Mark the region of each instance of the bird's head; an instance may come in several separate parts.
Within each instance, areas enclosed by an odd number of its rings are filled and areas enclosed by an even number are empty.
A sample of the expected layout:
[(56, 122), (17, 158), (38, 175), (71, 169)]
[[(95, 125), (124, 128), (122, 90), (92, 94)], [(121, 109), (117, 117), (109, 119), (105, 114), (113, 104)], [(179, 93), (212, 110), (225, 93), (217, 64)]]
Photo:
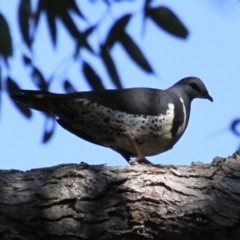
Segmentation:
[(195, 98), (201, 98), (211, 100), (209, 101), (213, 102), (213, 98), (210, 96), (206, 87), (203, 82), (199, 78), (195, 77), (188, 77), (179, 81), (170, 88), (168, 89), (171, 91), (176, 93), (177, 94), (182, 95), (180, 94), (185, 94), (192, 100)]

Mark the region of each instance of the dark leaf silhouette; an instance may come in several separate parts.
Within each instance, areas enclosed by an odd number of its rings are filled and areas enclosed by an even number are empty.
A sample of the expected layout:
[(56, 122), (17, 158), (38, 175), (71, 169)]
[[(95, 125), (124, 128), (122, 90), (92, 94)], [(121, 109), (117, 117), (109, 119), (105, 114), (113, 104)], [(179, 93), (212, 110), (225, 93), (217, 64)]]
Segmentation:
[(67, 80), (66, 79), (63, 83), (63, 87), (65, 91), (65, 92), (70, 93), (76, 92), (75, 88), (73, 87), (72, 83), (71, 83)]
[(144, 70), (149, 73), (153, 73), (153, 71), (151, 67), (140, 49), (135, 43), (132, 39), (127, 33), (123, 32), (121, 37), (119, 40), (122, 45), (128, 54), (135, 62), (136, 63)]
[(92, 89), (105, 89), (102, 83), (101, 79), (94, 70), (88, 63), (84, 62), (83, 63), (83, 72), (88, 82)]
[(2, 55), (6, 61), (8, 57), (12, 55), (12, 40), (10, 34), (9, 27), (3, 15), (0, 12), (0, 55)]
[(32, 63), (32, 62), (31, 58), (27, 57), (29, 56), (23, 55), (22, 58), (25, 65), (31, 65)]
[(238, 128), (239, 126), (240, 128), (240, 119), (235, 119), (231, 124), (230, 128), (233, 133), (238, 137), (240, 137), (240, 132)]
[(42, 1), (38, 1), (37, 9), (35, 15), (34, 14), (34, 19), (35, 27), (39, 26), (38, 25), (40, 16), (42, 11), (44, 11), (44, 7), (45, 1), (43, 0)]
[(188, 34), (188, 30), (187, 29), (179, 19), (169, 8), (165, 7), (161, 6), (163, 7), (149, 8), (148, 6), (145, 10), (145, 12), (146, 16), (150, 17), (157, 25), (169, 33), (180, 38), (186, 38)]
[(96, 26), (92, 26), (87, 29), (82, 33), (79, 32), (77, 39), (77, 44), (75, 56), (78, 55), (79, 51), (81, 47), (85, 47), (87, 49), (92, 53), (94, 54), (94, 52), (88, 41), (88, 38), (90, 34), (94, 31), (95, 27)]
[(37, 9), (35, 15), (35, 27), (37, 27), (41, 13), (46, 12), (48, 26), (52, 40), (52, 41), (55, 47), (57, 35), (56, 22), (58, 7), (55, 7), (56, 3), (55, 1), (51, 0), (52, 1), (44, 0), (40, 0), (42, 1), (38, 1), (38, 4)]
[(52, 40), (54, 46), (56, 45), (57, 35), (57, 31), (56, 27), (55, 16), (53, 15), (48, 11), (47, 14), (47, 19), (50, 32)]
[(105, 46), (101, 46), (101, 56), (105, 66), (110, 76), (113, 83), (116, 87), (117, 88), (121, 89), (122, 87), (122, 86), (117, 70), (112, 58), (109, 52), (106, 48)]
[(43, 75), (39, 69), (35, 67), (33, 67), (32, 75), (32, 79), (34, 83), (37, 87), (43, 91), (48, 91), (49, 83), (44, 79)]
[(69, 12), (72, 11), (74, 12), (84, 20), (85, 20), (85, 18), (80, 10), (76, 4), (77, 3), (73, 0), (42, 0), (38, 2), (37, 10), (35, 16), (35, 26), (37, 26), (39, 21), (40, 16), (42, 12), (46, 12), (47, 17), (48, 21), (48, 25), (50, 30), (52, 40), (55, 46), (57, 38), (57, 35), (56, 20), (61, 19), (63, 23), (71, 35), (72, 35), (76, 40), (79, 34), (79, 31), (71, 16)]
[(111, 29), (110, 30), (107, 37), (105, 44), (106, 47), (110, 50), (114, 44), (114, 43), (120, 39), (123, 32), (130, 19), (132, 15), (130, 14), (126, 14), (128, 15), (125, 15), (115, 22)]
[(86, 20), (84, 16), (78, 7), (75, 1), (76, 0), (68, 0), (69, 8), (72, 10), (77, 14), (84, 20)]
[(70, 14), (66, 11), (61, 13), (61, 19), (63, 23), (69, 32), (72, 36), (73, 38), (77, 39), (79, 35), (79, 31), (72, 18)]
[(19, 19), (20, 28), (22, 36), (26, 44), (30, 49), (31, 47), (32, 40), (30, 36), (29, 22), (32, 14), (31, 13), (31, 5), (30, 0), (21, 0), (19, 7), (18, 15)]
[(2, 92), (2, 76), (0, 72), (0, 113), (1, 111), (1, 106)]
[[(18, 90), (20, 89), (20, 88), (16, 82), (12, 78), (8, 77), (6, 80), (7, 86), (7, 90), (10, 96)], [(18, 102), (12, 101), (14, 104), (23, 115), (28, 118), (31, 118), (32, 114), (31, 110), (23, 105), (21, 104), (16, 103)]]
[(44, 126), (44, 132), (42, 140), (43, 143), (45, 143), (49, 141), (53, 135), (55, 128), (56, 121), (54, 117), (48, 116), (46, 116)]

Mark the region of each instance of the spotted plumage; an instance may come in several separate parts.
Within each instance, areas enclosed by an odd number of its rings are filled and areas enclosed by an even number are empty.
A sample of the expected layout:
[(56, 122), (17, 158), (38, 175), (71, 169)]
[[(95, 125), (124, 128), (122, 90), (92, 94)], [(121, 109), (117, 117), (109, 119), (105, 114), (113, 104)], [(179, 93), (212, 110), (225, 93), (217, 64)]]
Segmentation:
[(56, 94), (38, 91), (21, 90), (12, 96), (13, 99), (24, 104), (29, 107), (38, 110), (57, 116), (57, 121), (62, 127), (81, 138), (87, 141), (110, 148), (118, 152), (129, 162), (131, 157), (137, 157), (132, 162), (141, 162), (150, 163), (145, 157), (155, 155), (171, 149), (175, 143), (179, 140), (186, 128), (189, 118), (191, 101), (195, 98), (205, 98), (213, 101), (202, 81), (198, 78), (194, 77), (189, 77), (179, 81), (167, 90), (162, 90), (147, 88), (134, 88), (118, 90), (99, 90), (67, 94)]

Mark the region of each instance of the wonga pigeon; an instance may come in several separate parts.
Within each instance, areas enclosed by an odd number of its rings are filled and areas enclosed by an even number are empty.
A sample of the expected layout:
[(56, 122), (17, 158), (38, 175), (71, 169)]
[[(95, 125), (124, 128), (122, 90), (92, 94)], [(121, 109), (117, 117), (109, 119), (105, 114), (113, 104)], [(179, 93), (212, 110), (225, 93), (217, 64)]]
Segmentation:
[[(57, 121), (62, 127), (81, 138), (92, 143), (111, 148), (123, 156), (128, 162), (151, 163), (144, 157), (155, 155), (171, 149), (180, 138), (184, 132), (188, 123), (190, 112), (191, 101), (196, 98), (203, 98), (213, 101), (204, 84), (198, 77), (188, 77), (179, 81), (169, 88), (165, 90), (154, 89), (150, 88), (134, 88), (115, 90), (98, 90), (65, 94), (58, 94), (40, 91), (20, 90), (11, 97), (16, 101), (24, 104), (28, 107), (57, 116)], [(137, 157), (131, 161), (130, 157)]]

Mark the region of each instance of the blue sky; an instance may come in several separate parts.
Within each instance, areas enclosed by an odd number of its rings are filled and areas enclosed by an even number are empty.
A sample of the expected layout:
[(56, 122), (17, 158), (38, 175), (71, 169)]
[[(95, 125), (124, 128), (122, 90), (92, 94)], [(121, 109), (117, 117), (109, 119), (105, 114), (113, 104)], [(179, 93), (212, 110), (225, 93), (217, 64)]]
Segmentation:
[[(156, 73), (155, 75), (146, 74), (131, 61), (119, 45), (115, 46), (112, 53), (121, 77), (124, 87), (149, 87), (163, 89), (167, 88), (183, 77), (192, 76), (201, 77), (208, 89), (210, 94), (214, 99), (214, 103), (198, 99), (193, 101), (190, 119), (186, 132), (172, 150), (147, 159), (155, 163), (183, 165), (190, 164), (194, 161), (201, 161), (209, 164), (215, 156), (227, 157), (233, 153), (239, 145), (240, 140), (229, 131), (229, 126), (232, 119), (240, 115), (240, 97), (239, 90), (240, 76), (239, 72), (240, 54), (240, 5), (239, 1), (230, 0), (226, 1), (170, 0), (166, 1), (155, 1), (154, 5), (166, 5), (175, 12), (191, 33), (187, 40), (178, 39), (159, 29), (151, 21), (147, 21), (143, 35), (141, 24), (141, 0), (131, 7), (130, 3), (120, 4), (113, 7), (111, 17), (107, 17), (102, 27), (97, 30), (90, 39), (96, 48), (98, 42), (104, 41), (106, 28), (110, 26), (112, 19), (117, 19), (125, 11), (133, 11), (137, 14), (131, 21), (127, 30), (143, 51)], [(66, 163), (78, 163), (82, 161), (92, 164), (106, 163), (111, 166), (120, 165), (127, 165), (126, 161), (118, 154), (109, 149), (91, 144), (80, 139), (58, 126), (52, 140), (48, 144), (42, 145), (41, 141), (44, 118), (42, 114), (36, 111), (30, 122), (17, 111), (4, 91), (1, 109), (0, 164), (0, 169), (19, 169), (24, 170)], [(52, 92), (63, 92), (60, 79), (69, 77), (79, 91), (91, 90), (80, 71), (80, 62), (72, 62), (71, 57), (74, 47), (73, 42), (67, 33), (64, 27), (59, 28), (57, 50), (53, 49), (45, 22), (45, 17), (41, 17), (34, 48), (35, 52), (34, 61), (48, 79), (54, 73), (57, 79), (51, 87)], [(16, 47), (11, 63), (10, 75), (19, 82), (23, 89), (36, 89), (29, 77), (28, 69), (24, 68), (21, 62), (21, 53), (28, 51), (22, 43), (21, 37), (18, 31), (16, 15), (18, 0), (0, 2), (1, 10), (11, 26), (14, 47)], [(82, 1), (85, 16), (93, 23), (102, 15), (105, 9), (101, 1), (94, 5)], [(101, 62), (86, 52), (82, 52), (83, 58), (94, 64), (106, 87), (114, 88)], [(79, 22), (79, 28), (85, 28), (84, 23)], [(6, 75), (5, 69), (2, 76)]]

